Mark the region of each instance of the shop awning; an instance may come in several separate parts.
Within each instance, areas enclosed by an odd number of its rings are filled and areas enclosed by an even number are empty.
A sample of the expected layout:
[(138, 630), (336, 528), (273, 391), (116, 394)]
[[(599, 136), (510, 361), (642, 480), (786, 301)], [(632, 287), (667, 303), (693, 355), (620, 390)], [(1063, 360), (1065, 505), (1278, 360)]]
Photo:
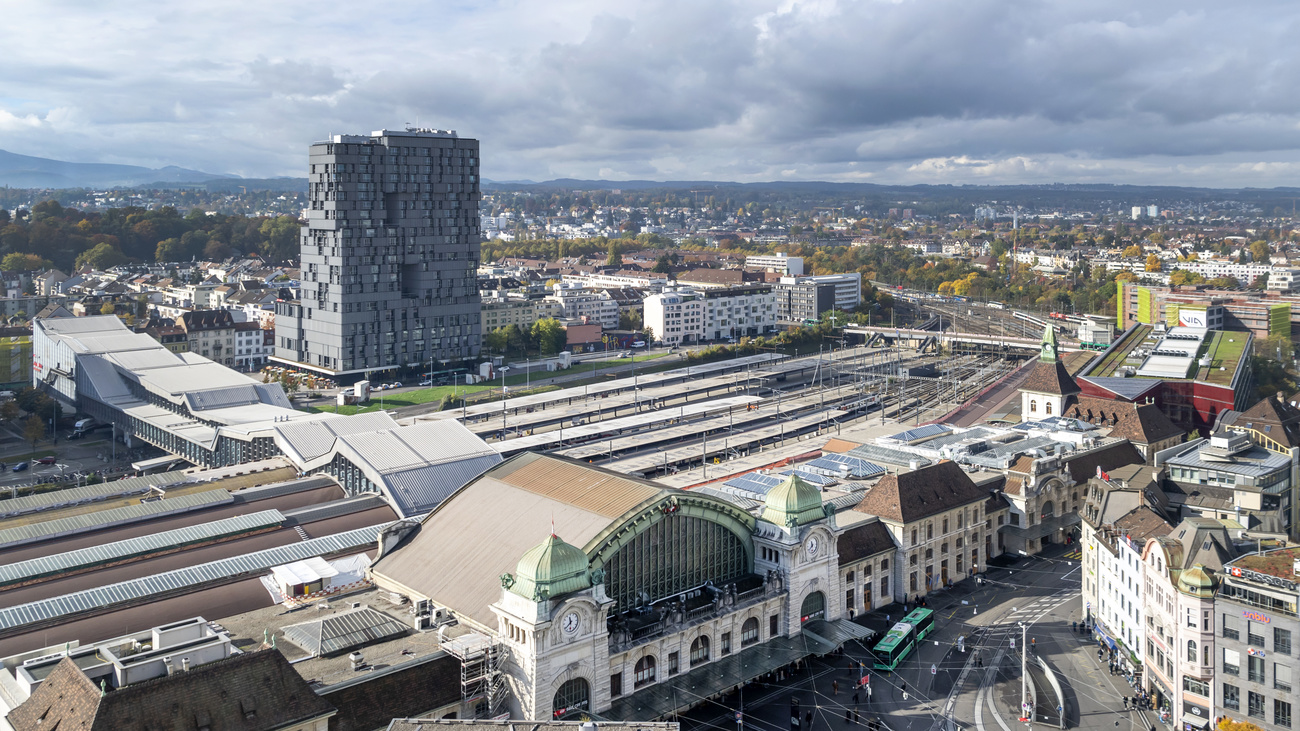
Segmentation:
[(851, 621), (844, 619), (830, 621), (822, 620), (814, 620), (804, 623), (801, 631), (806, 635), (814, 635), (819, 639), (824, 641), (833, 649), (837, 649), (846, 643), (854, 640), (865, 641), (872, 635), (871, 631)]
[(1184, 714), (1182, 717), (1182, 721), (1185, 726), (1190, 726), (1196, 728), (1207, 728), (1209, 725), (1209, 720), (1192, 714)]

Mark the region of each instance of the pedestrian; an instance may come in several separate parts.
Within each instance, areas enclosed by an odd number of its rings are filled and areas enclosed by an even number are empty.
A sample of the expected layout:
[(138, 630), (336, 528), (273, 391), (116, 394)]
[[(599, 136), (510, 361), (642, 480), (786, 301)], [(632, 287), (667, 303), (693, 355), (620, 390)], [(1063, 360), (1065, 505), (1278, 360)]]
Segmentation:
[(858, 705), (859, 701), (859, 693), (855, 692), (853, 696), (853, 703), (855, 706)]
[(1031, 638), (1031, 650), (1032, 650), (1036, 652), (1036, 638)]
[(850, 710), (846, 708), (845, 713), (845, 723), (852, 723), (852, 714)]
[(805, 721), (809, 728), (811, 728), (812, 714), (812, 710), (807, 710), (805, 717)]
[(855, 725), (856, 724), (860, 723), (860, 714), (859, 710), (855, 708), (853, 711), (854, 721)]
[(838, 683), (837, 679), (832, 681), (833, 693), (834, 695), (838, 695)]

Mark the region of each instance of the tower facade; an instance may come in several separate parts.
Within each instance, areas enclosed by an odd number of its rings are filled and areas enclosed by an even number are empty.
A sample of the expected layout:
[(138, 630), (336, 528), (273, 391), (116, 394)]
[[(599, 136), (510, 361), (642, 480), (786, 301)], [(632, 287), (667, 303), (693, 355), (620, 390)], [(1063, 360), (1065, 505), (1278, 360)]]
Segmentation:
[(274, 361), (336, 376), (411, 368), (431, 369), (431, 361), (454, 362), (475, 358), (480, 351), (480, 305), (476, 277), (479, 255), (479, 142), (442, 130), (410, 129), (402, 131), (381, 130), (368, 135), (338, 135), (310, 146), (308, 223), (301, 231), (301, 299), (277, 303)]

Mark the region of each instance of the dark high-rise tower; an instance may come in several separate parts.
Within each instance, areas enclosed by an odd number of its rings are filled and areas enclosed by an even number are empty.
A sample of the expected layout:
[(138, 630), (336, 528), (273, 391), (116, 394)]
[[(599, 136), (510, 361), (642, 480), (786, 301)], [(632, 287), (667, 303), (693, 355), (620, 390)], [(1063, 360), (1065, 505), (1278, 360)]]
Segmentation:
[(300, 301), (277, 303), (275, 360), (334, 376), (411, 367), (428, 367), (431, 360), (453, 362), (477, 357), (480, 347), (480, 305), (476, 277), (479, 253), (479, 142), (447, 131), (411, 128), (404, 131), (381, 130), (368, 135), (339, 135), (310, 147), (308, 224), (302, 229)]

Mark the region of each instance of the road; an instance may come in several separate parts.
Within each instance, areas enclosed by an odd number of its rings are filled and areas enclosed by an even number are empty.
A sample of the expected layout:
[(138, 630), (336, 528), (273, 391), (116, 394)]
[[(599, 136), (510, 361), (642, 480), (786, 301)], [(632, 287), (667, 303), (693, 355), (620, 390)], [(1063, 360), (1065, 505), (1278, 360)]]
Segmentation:
[[(1082, 615), (1077, 552), (1066, 553), (1067, 547), (1051, 546), (1046, 556), (1021, 559), (1004, 568), (990, 568), (984, 587), (968, 579), (949, 589), (930, 594), (929, 605), (937, 613), (936, 630), (893, 674), (870, 671), (871, 694), (859, 693), (856, 706), (851, 685), (857, 674), (849, 663), (872, 662), (866, 648), (854, 642), (846, 646), (841, 656), (815, 660), (787, 681), (751, 683), (744, 691), (745, 729), (736, 729), (737, 695), (705, 702), (678, 718), (686, 729), (716, 728), (731, 731), (787, 731), (791, 696), (799, 698), (802, 710), (812, 712), (811, 729), (805, 722), (797, 731), (819, 731), (865, 725), (874, 718), (893, 731), (928, 731), (937, 727), (950, 702), (955, 724), (980, 731), (1016, 731), (1020, 688), (1019, 656), (1008, 646), (1019, 622), (1028, 622), (1036, 648), (1059, 673), (1067, 700), (1067, 726), (1110, 730), (1139, 731), (1149, 726), (1142, 715), (1122, 710), (1121, 694), (1129, 692), (1122, 678), (1112, 677), (1095, 657), (1096, 644), (1070, 628)], [(895, 604), (855, 620), (872, 629), (882, 632), (902, 615), (902, 606)], [(977, 656), (988, 669), (1001, 650), (1004, 672), (987, 673), (975, 667)], [(965, 636), (965, 653), (956, 650), (958, 636)], [(845, 712), (859, 711), (857, 720), (845, 722)], [(972, 668), (963, 678), (962, 669)]]

